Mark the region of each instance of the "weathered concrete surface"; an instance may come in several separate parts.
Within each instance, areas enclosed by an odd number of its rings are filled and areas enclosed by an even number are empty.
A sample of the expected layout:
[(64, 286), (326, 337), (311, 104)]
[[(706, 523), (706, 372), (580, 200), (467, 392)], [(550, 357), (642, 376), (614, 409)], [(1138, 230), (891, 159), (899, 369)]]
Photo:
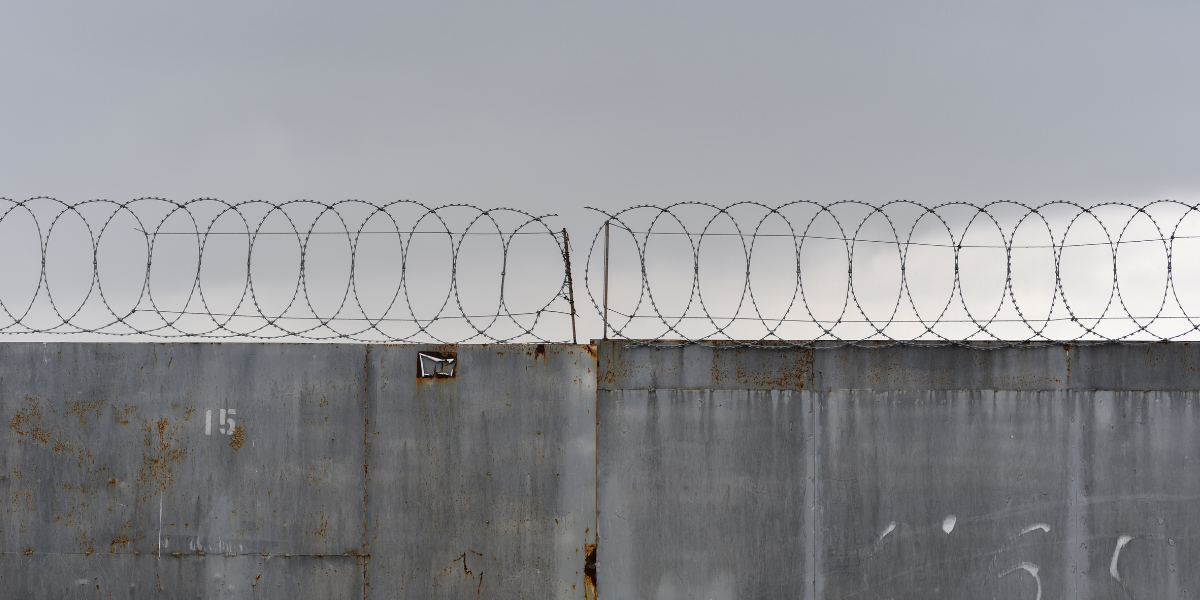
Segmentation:
[(843, 389), (902, 390), (1033, 390), (1194, 391), (1200, 388), (1200, 343), (1156, 343), (1117, 345), (1050, 346), (980, 350), (941, 346), (795, 348), (742, 348), (726, 343), (697, 344), (666, 347), (630, 346), (624, 342), (598, 342), (599, 389), (756, 389), (761, 390), (784, 389), (831, 390)]
[[(302, 597), (339, 596), (336, 592), (357, 589), (356, 552), (362, 547), (362, 442), (342, 433), (362, 428), (363, 350), (349, 346), (74, 344), (0, 344), (0, 408), (9, 421), (1, 464), (6, 504), (0, 527), (0, 548), (11, 565), (30, 560), (22, 578), (6, 568), (4, 580), (18, 584), (16, 597), (34, 597), (88, 579), (119, 586), (101, 591), (163, 590), (175, 595), (194, 587), (240, 594), (261, 584), (298, 567), (280, 555), (311, 558)], [(236, 410), (234, 434), (220, 434), (219, 410)], [(132, 572), (117, 569), (118, 564), (138, 565)], [(208, 410), (215, 420), (205, 435)]]
[[(592, 548), (601, 598), (1194, 598), (1200, 589), (1200, 349), (1185, 343), (974, 350), (955, 348), (738, 349), (719, 345), (659, 349), (602, 342), (594, 351), (586, 346), (373, 346), (238, 344), (0, 344), (0, 410), (9, 423), (0, 450), (0, 596), (348, 598), (593, 598), (586, 566)], [(421, 350), (457, 353), (456, 378), (418, 379), (416, 354)], [(238, 424), (221, 432), (220, 410)]]
[(464, 346), (435, 348), (458, 351), (459, 371), (454, 379), (414, 379), (418, 348), (410, 346), (372, 346), (368, 366), (369, 454), (368, 548), (371, 555), (367, 577), (372, 598), (584, 598), (590, 583), (584, 572), (586, 554), (595, 542), (595, 356), (587, 346)]
[(341, 561), (311, 556), (271, 557), (239, 555), (231, 557), (211, 554), (201, 557), (172, 558), (122, 553), (82, 555), (6, 553), (0, 556), (0, 579), (4, 585), (4, 598), (134, 598), (157, 597), (180, 598), (346, 598), (357, 599), (362, 597), (361, 573), (350, 560), (348, 569)]
[(1200, 592), (1200, 371), (1200, 348), (1193, 344), (980, 350), (953, 348), (734, 349), (717, 345), (660, 349), (602, 342), (598, 347), (599, 590), (607, 598), (1191, 598)]
[[(297, 598), (457, 597), (468, 588), (464, 571), (479, 576), (470, 591), (488, 590), (491, 597), (518, 597), (528, 589), (568, 598), (569, 581), (583, 597), (583, 547), (594, 538), (594, 356), (584, 347), (484, 346), (437, 348), (460, 353), (457, 379), (416, 380), (416, 348), (321, 345), (221, 344), (0, 344), (0, 410), (9, 422), (0, 451), (0, 581), (7, 597), (139, 597), (152, 596)], [(222, 408), (237, 422), (231, 434), (220, 430)], [(486, 552), (487, 567), (480, 570), (471, 551)], [(452, 560), (464, 552), (470, 563)]]
[(811, 400), (793, 392), (666, 390), (602, 391), (599, 396), (598, 462), (600, 547), (598, 557), (599, 593), (602, 598), (803, 598), (806, 580), (811, 580), (812, 505), (811, 466)]

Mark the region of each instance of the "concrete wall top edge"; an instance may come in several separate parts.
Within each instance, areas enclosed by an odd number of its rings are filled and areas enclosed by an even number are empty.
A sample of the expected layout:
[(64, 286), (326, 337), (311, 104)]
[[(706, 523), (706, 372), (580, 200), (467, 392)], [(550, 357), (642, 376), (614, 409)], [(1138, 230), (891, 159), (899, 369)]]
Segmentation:
[(612, 340), (596, 342), (599, 366), (598, 389), (800, 389), (823, 390), (856, 389), (899, 390), (911, 389), (930, 390), (1200, 390), (1200, 343), (1095, 344), (1017, 347), (975, 348), (940, 345), (919, 345), (864, 347), (833, 346), (813, 348), (780, 347), (752, 348), (733, 343), (692, 344), (673, 346), (647, 346)]
[(267, 342), (239, 343), (205, 342), (0, 342), (0, 354), (52, 351), (84, 355), (92, 353), (161, 351), (190, 353), (252, 353), (268, 349), (285, 353), (370, 353), (374, 347), (416, 352), (420, 350), (474, 352), (492, 350), (537, 353), (541, 347), (552, 353), (578, 349), (597, 358), (597, 389), (798, 389), (821, 390), (854, 389), (901, 390), (1159, 390), (1200, 391), (1200, 344), (1187, 342), (1095, 345), (1070, 345), (982, 349), (951, 346), (907, 346), (795, 348), (752, 348), (724, 342), (670, 346), (636, 346), (627, 341), (597, 340), (592, 344), (298, 344)]
[(315, 348), (320, 347), (348, 347), (353, 348), (374, 347), (423, 348), (452, 348), (457, 347), (472, 348), (509, 347), (532, 348), (538, 346), (561, 348), (565, 347), (594, 348), (595, 344), (543, 343), (487, 343), (479, 344), (457, 343), (444, 344), (424, 343), (368, 343), (346, 342), (292, 342), (258, 341), (128, 341), (123, 340), (78, 342), (74, 341), (30, 341), (0, 338), (0, 347), (6, 346), (25, 347), (38, 345), (51, 346), (106, 346), (129, 347), (134, 346), (157, 347), (218, 346), (235, 347), (246, 346)]

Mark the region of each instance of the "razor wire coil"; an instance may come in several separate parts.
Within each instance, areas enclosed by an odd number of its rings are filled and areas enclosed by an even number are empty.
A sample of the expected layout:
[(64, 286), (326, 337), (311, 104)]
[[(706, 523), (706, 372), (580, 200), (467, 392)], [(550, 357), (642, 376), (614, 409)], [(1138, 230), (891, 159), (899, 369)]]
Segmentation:
[[(595, 212), (597, 228), (582, 264), (584, 289), (595, 312), (584, 317), (614, 340), (655, 345), (720, 341), (738, 346), (959, 345), (991, 348), (1072, 343), (1119, 343), (1200, 339), (1200, 206), (1167, 200), (1146, 204), (1053, 202), (1035, 206), (1012, 202), (938, 204), (798, 201), (777, 206), (745, 201), (724, 206), (695, 202)], [(509, 208), (484, 209), (464, 204), (431, 207), (408, 200), (379, 205), (352, 200), (330, 203), (301, 200), (282, 203), (144, 198), (123, 202), (97, 200), (68, 204), (48, 197), (21, 201), (0, 199), (0, 334), (84, 334), (180, 339), (449, 343), (566, 342), (574, 338), (575, 316), (567, 238), (543, 217)]]
[[(257, 201), (232, 203), (210, 198), (179, 202), (161, 198), (143, 198), (125, 202), (94, 200), (70, 204), (45, 197), (19, 201), (0, 199), (0, 270), (0, 334), (88, 334), (166, 338), (424, 343), (561, 341), (562, 322), (570, 318), (563, 240), (540, 216), (509, 208), (484, 209), (464, 204), (430, 207), (410, 200), (378, 205), (351, 200), (333, 203), (298, 200), (279, 204)], [(540, 245), (546, 296), (532, 299), (513, 288), (510, 254), (515, 242), (529, 239)], [(68, 293), (52, 259), (64, 253), (88, 257), (67, 274)], [(133, 274), (114, 286), (103, 273), (107, 262), (116, 262)], [(491, 269), (463, 269), (464, 260), (480, 255), (492, 259)], [(390, 242), (389, 252), (363, 253), (363, 244), (381, 238)], [(329, 239), (342, 239), (341, 253), (314, 249)], [(113, 259), (104, 250), (115, 245), (134, 255)], [(413, 248), (430, 239), (437, 240), (438, 252)], [(413, 269), (423, 262), (438, 263), (417, 277)], [(264, 249), (279, 238), (295, 243), (283, 248)], [(322, 264), (326, 277), (312, 276), (316, 262)], [(22, 270), (26, 274), (24, 287), (13, 281)], [(491, 248), (463, 247), (478, 240)], [(59, 233), (72, 222), (76, 234)], [(381, 263), (368, 270), (365, 258)], [(158, 285), (162, 279), (172, 279), (177, 285)], [(296, 277), (278, 276), (290, 268)]]
[[(595, 209), (605, 221), (592, 238), (583, 283), (594, 309), (606, 315), (605, 336), (650, 345), (720, 341), (742, 346), (794, 347), (926, 345), (954, 345), (990, 348), (1063, 344), (1193, 340), (1200, 334), (1200, 207), (1166, 199), (1140, 206), (1126, 203), (1078, 204), (1059, 201), (1036, 206), (1007, 201), (978, 205), (958, 202), (929, 206), (903, 200), (876, 205), (851, 200), (826, 204), (802, 201), (775, 206), (746, 201), (723, 206), (699, 202), (636, 206), (613, 212)], [(607, 271), (610, 238), (625, 250)], [(946, 282), (939, 300), (930, 301), (930, 280)], [(980, 283), (980, 273), (993, 272), (991, 286)], [(1040, 294), (1030, 295), (1033, 280), (1040, 281)], [(608, 279), (624, 278), (605, 294)], [(1028, 251), (1042, 251), (1041, 257), (1029, 258)], [(940, 260), (928, 253), (942, 250)], [(990, 293), (981, 301), (980, 288)]]

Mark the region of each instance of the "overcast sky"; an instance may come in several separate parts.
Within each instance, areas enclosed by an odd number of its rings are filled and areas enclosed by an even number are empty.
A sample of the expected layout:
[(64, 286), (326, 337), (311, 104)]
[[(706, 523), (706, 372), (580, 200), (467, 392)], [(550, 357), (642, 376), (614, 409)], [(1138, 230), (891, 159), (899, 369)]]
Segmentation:
[(640, 203), (819, 200), (1017, 201), (1194, 199), (1200, 196), (1200, 4), (1193, 2), (783, 2), (238, 2), (2, 2), (0, 8), (0, 196), (18, 199), (47, 194), (63, 199), (214, 196), (229, 200), (361, 199), (379, 202), (404, 198), (435, 204), (461, 202), (565, 213), (587, 204), (614, 207)]
[(640, 203), (759, 201), (773, 206), (796, 199), (943, 202), (1149, 201), (1164, 198), (1200, 202), (1200, 4), (1193, 2), (908, 2), (628, 2), (482, 3), (442, 2), (0, 2), (0, 197), (54, 196), (62, 200), (215, 197), (230, 201), (355, 198), (377, 203), (407, 198), (431, 205), (466, 203), (559, 214), (583, 253), (599, 221), (582, 206), (614, 210)]

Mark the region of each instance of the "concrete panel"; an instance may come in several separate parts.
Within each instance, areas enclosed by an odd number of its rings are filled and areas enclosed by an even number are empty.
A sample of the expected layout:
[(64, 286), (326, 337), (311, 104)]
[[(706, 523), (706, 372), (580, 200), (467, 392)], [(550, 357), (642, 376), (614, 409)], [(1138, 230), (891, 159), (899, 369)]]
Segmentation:
[[(0, 519), (0, 550), (11, 556), (161, 555), (164, 560), (173, 556), (343, 555), (360, 552), (363, 542), (363, 406), (365, 350), (362, 346), (199, 344), (0, 344), (0, 409), (9, 422), (0, 459), (0, 482), (5, 510)], [(223, 408), (236, 427), (223, 433), (219, 414)], [(173, 594), (201, 583), (183, 578)]]
[[(596, 537), (595, 355), (585, 346), (489, 345), (485, 346), (372, 346), (370, 352), (369, 408), (369, 542), (368, 597), (379, 598), (594, 598), (584, 567)], [(417, 351), (457, 352), (457, 372), (454, 378), (417, 379)]]
[(1063, 576), (1073, 562), (1068, 540), (1071, 411), (1061, 392), (1006, 392), (861, 391), (824, 393), (817, 401), (818, 490), (816, 531), (820, 560), (817, 598), (1035, 598), (1037, 583), (1026, 570), (1009, 571), (1022, 563), (1037, 565), (1043, 599), (1069, 596)]
[(1117, 598), (1182, 598), (1200, 588), (1200, 573), (1192, 566), (1200, 564), (1200, 480), (1189, 475), (1200, 467), (1200, 442), (1195, 393), (1061, 392), (840, 392), (818, 402), (818, 546), (824, 548), (818, 588), (826, 598), (1035, 597), (1040, 586), (1042, 597)]
[(598, 464), (601, 543), (598, 556), (599, 595), (618, 600), (648, 598), (701, 598), (719, 600), (738, 598), (811, 598), (812, 488), (809, 484), (811, 451), (809, 437), (811, 402), (799, 393), (750, 391), (608, 390), (598, 392)]
[(1081, 598), (1195, 598), (1200, 591), (1200, 476), (1200, 395), (1195, 392), (1073, 392), (1079, 428), (1071, 433), (1079, 442), (1078, 483), (1073, 482), (1070, 499), (1079, 509), (1074, 542), (1083, 550), (1076, 578)]
[[(657, 348), (599, 343), (598, 446), (601, 593), (619, 598), (784, 597), (836, 598), (1191, 598), (1200, 590), (1200, 516), (1200, 415), (1200, 347), (1194, 344), (975, 349), (948, 347), (769, 349), (731, 348), (724, 344)], [(808, 449), (799, 444), (790, 451), (792, 474), (778, 467), (778, 437), (751, 418), (711, 418), (736, 405), (744, 416), (767, 404), (752, 398), (787, 397), (801, 408)], [(794, 532), (760, 527), (783, 509), (800, 519), (806, 505), (816, 510)], [(810, 476), (809, 500), (797, 507), (796, 493), (778, 482), (794, 475)], [(738, 480), (731, 488), (753, 490), (751, 497), (731, 502), (712, 481)], [(792, 559), (786, 568), (777, 562), (781, 553)]]

